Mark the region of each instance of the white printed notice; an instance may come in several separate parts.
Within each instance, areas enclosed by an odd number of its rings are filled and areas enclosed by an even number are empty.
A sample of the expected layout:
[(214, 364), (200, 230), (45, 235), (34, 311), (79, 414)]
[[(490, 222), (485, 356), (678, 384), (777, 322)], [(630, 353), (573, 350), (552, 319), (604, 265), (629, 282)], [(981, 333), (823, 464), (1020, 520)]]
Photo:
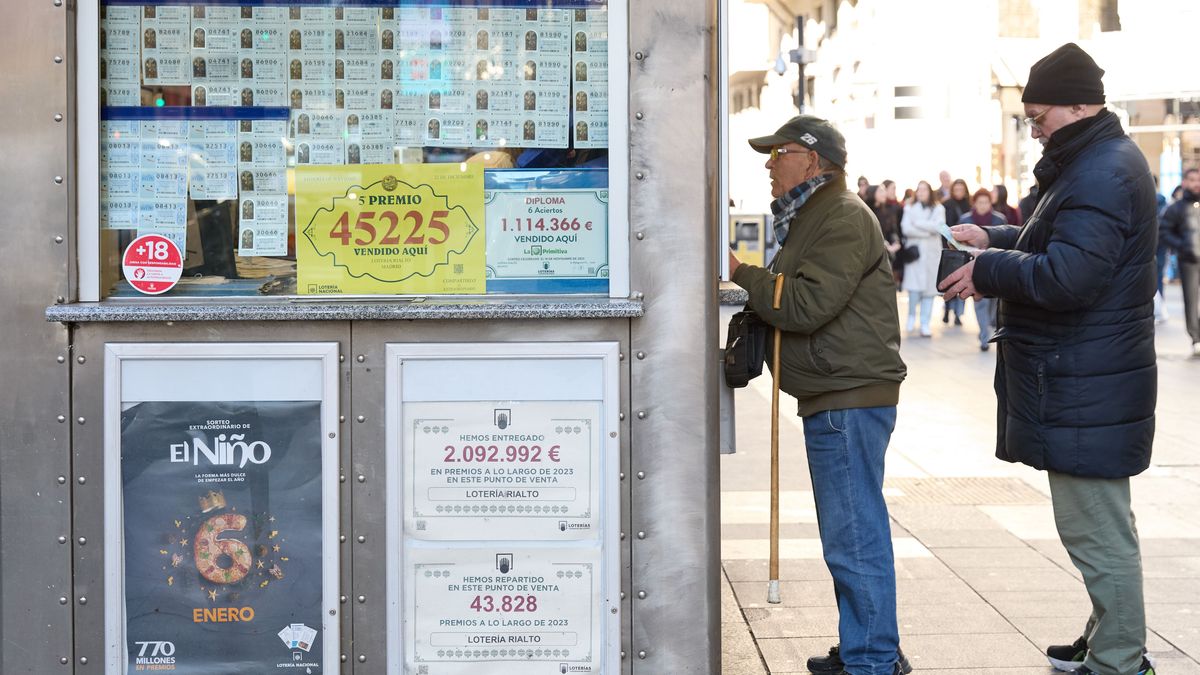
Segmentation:
[(599, 531), (600, 403), (584, 401), (478, 401), (474, 402), (416, 402), (404, 404), (403, 443), (405, 474), (405, 531), (409, 537), (433, 540), (509, 539), (518, 540), (576, 540), (596, 537)]
[(406, 644), (406, 672), (434, 675), (484, 675), (520, 672), (524, 675), (557, 675), (563, 673), (600, 673), (602, 659), (600, 652), (603, 604), (600, 565), (601, 556), (598, 548), (552, 549), (514, 549), (500, 543), (496, 548), (452, 549), (410, 549), (406, 569)]

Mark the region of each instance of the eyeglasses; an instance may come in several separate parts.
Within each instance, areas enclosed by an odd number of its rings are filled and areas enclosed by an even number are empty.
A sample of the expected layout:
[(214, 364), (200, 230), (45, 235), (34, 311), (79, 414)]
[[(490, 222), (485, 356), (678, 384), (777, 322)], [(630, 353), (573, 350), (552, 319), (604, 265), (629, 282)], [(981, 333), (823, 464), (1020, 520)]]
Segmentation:
[(781, 155), (807, 152), (807, 150), (797, 149), (793, 149), (782, 147), (773, 147), (770, 152), (770, 159), (773, 161), (778, 160)]
[(1041, 130), (1041, 125), (1040, 121), (1053, 107), (1048, 107), (1035, 116), (1023, 118), (1023, 122), (1028, 126), (1035, 127)]

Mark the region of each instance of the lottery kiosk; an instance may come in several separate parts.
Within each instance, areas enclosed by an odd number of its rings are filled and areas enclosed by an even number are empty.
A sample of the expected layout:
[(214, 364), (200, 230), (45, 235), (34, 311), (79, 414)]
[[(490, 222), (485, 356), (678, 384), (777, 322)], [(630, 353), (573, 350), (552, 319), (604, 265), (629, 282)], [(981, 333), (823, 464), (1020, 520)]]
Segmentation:
[(157, 0), (46, 0), (14, 7), (0, 25), (0, 62), (8, 75), (0, 127), (6, 150), (0, 181), (5, 228), (4, 430), (0, 460), (0, 673), (347, 673), (393, 675), (715, 674), (720, 668), (716, 238), (725, 225), (717, 192), (716, 7), (691, 0)]

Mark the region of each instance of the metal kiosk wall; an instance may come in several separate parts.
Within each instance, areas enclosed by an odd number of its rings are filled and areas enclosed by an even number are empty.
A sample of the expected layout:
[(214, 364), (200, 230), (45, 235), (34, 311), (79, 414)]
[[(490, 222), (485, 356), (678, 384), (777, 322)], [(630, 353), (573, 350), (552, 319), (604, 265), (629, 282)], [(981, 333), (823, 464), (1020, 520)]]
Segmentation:
[[(181, 672), (213, 672), (212, 654), (236, 654), (218, 638), (231, 627), (278, 670), (325, 672), (367, 673), (508, 673), (528, 648), (522, 672), (712, 673), (719, 669), (715, 299), (715, 106), (712, 78), (715, 7), (702, 3), (386, 2), (47, 2), (18, 8), (1, 28), (9, 105), (0, 122), (7, 148), (0, 204), (9, 233), (3, 341), (5, 431), (0, 452), (0, 672), (121, 673), (121, 653)], [(467, 503), (452, 485), (423, 484), (427, 507), (533, 508), (560, 507), (551, 533), (478, 529), (500, 521), (453, 516), (476, 529), (453, 541), (422, 534), (390, 471), (419, 456), (401, 442), (406, 412), (423, 407), (469, 427), (534, 424), (560, 419), (596, 420), (597, 511), (579, 519), (567, 494), (531, 503), (491, 486), (487, 503)], [(279, 512), (287, 511), (281, 475), (256, 476), (267, 440), (236, 433), (295, 427), (307, 415), (319, 418), (320, 440), (277, 442), (321, 456), (322, 521), (321, 573), (302, 574)], [(596, 653), (586, 660), (560, 643), (529, 647), (503, 636), (436, 629), (423, 644), (424, 604), (407, 605), (404, 583), (419, 597), (426, 570), (446, 597), (467, 602), (437, 620), (466, 622), (474, 614), (519, 622), (558, 602), (552, 621), (570, 621), (586, 634)], [(161, 584), (145, 601), (185, 594), (187, 638), (123, 635), (113, 628), (130, 620), (131, 541), (155, 561), (143, 571)], [(122, 260), (142, 234), (172, 242), (183, 279), (156, 297), (138, 291), (137, 261)], [(324, 373), (319, 404), (295, 374), (269, 370), (280, 354), (316, 346)], [(432, 354), (447, 362), (423, 380), (446, 396), (404, 391), (399, 373)], [(528, 570), (525, 591), (471, 592), (457, 578), (497, 576)], [(113, 393), (133, 362), (149, 391), (186, 385), (186, 395), (166, 399)], [(546, 235), (529, 209), (558, 210), (559, 242), (518, 239)], [(543, 376), (494, 373), (516, 354), (549, 368)], [(533, 446), (517, 442), (509, 465), (537, 470)], [(491, 444), (462, 441), (456, 459), (490, 458)], [(270, 604), (297, 618), (284, 624), (242, 610)], [(321, 596), (322, 626), (302, 617), (305, 596)], [(142, 483), (113, 472), (147, 456)], [(296, 581), (317, 578), (322, 588), (270, 595)], [(121, 417), (122, 407), (149, 413), (142, 428)], [(561, 362), (582, 354), (591, 366), (575, 374)], [(155, 508), (183, 480), (174, 511)], [(562, 590), (588, 574), (598, 568), (585, 592)], [(543, 587), (557, 586), (564, 598), (543, 606)], [(428, 647), (444, 660), (409, 661)], [(224, 489), (192, 495), (204, 479)], [(411, 642), (402, 621), (406, 610), (414, 616)]]

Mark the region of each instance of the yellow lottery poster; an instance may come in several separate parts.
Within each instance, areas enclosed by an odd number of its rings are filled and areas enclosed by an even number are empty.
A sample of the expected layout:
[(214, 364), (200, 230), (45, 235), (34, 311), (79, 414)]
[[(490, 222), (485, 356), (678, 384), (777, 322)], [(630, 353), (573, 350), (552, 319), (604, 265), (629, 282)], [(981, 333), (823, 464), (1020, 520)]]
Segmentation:
[(296, 168), (296, 199), (298, 292), (304, 294), (485, 294), (485, 249), (482, 165), (440, 164), (305, 166)]

